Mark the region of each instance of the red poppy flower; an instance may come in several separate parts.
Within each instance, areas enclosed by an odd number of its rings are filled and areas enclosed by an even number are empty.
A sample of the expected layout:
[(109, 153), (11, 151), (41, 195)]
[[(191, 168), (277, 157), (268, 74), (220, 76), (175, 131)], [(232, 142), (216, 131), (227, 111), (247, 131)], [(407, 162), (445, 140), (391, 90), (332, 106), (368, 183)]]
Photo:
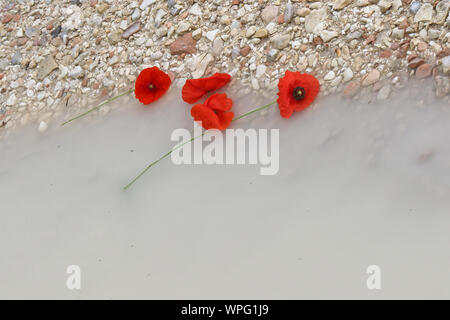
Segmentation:
[(171, 80), (169, 76), (157, 67), (150, 67), (152, 68), (147, 68), (141, 71), (135, 82), (135, 96), (141, 103), (145, 104), (149, 104), (157, 100), (166, 93), (171, 84)]
[(223, 73), (215, 73), (213, 76), (205, 78), (193, 79), (187, 80), (185, 84), (182, 89), (182, 98), (185, 102), (190, 103), (194, 103), (210, 91), (213, 91), (221, 88), (227, 84), (230, 81), (231, 77), (229, 74)]
[(300, 111), (306, 109), (314, 100), (319, 92), (320, 86), (319, 81), (314, 76), (307, 74), (302, 74), (299, 72), (291, 72), (287, 70), (284, 77), (279, 80), (278, 87), (279, 89), (277, 101), (279, 106), (281, 116), (288, 119), (294, 111)]
[(229, 111), (232, 106), (232, 100), (227, 97), (226, 94), (214, 94), (206, 100), (204, 104), (198, 104), (191, 108), (191, 114), (195, 121), (202, 121), (202, 127), (207, 130), (211, 129), (215, 129), (224, 130), (229, 127), (231, 123), (235, 113)]

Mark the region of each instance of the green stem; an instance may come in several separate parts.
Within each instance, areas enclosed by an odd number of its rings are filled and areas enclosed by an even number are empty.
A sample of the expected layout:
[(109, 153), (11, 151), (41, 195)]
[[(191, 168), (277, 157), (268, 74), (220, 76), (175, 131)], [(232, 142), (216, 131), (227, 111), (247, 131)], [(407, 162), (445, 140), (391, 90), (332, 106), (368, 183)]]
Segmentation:
[[(151, 163), (143, 170), (130, 182), (122, 189), (126, 190), (132, 185), (142, 176), (153, 166), (162, 160), (166, 158), (174, 151), (180, 148), (186, 144), (191, 142), (198, 138), (203, 136), (206, 132), (205, 130), (202, 134), (192, 138), (189, 140), (175, 147), (156, 160)], [(235, 121), (243, 118), (248, 116), (249, 115), (267, 108), (271, 106), (277, 102), (278, 101), (274, 101), (267, 104), (252, 110), (248, 112), (243, 114), (240, 116), (233, 119), (232, 121)]]
[(63, 126), (90, 113), (90, 112), (94, 111), (98, 109), (104, 105), (117, 99), (134, 91), (134, 87), (133, 89), (129, 89), (129, 90), (111, 98), (103, 102), (98, 105), (79, 115), (73, 118), (62, 123), (61, 126)]

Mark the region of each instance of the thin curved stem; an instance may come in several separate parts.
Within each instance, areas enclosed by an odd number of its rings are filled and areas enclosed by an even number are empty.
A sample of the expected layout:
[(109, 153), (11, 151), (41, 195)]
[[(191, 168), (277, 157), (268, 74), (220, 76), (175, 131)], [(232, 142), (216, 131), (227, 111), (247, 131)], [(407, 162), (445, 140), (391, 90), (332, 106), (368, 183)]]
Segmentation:
[(103, 102), (98, 105), (79, 115), (73, 118), (62, 123), (61, 126), (63, 126), (69, 123), (86, 115), (98, 109), (104, 105), (132, 92), (134, 91), (134, 88), (129, 90), (111, 98)]
[[(155, 165), (162, 160), (168, 157), (174, 151), (180, 148), (186, 144), (191, 142), (198, 138), (203, 136), (206, 132), (205, 130), (202, 134), (195, 137), (193, 137), (189, 140), (175, 147), (163, 155), (158, 159), (154, 161), (148, 165), (131, 181), (124, 187), (123, 186), (123, 190), (126, 190), (132, 185), (141, 177), (153, 166)], [(235, 121), (243, 118), (249, 116), (249, 115), (267, 108), (275, 104), (276, 100), (267, 104), (257, 108), (245, 113), (240, 116), (233, 119), (232, 121)]]

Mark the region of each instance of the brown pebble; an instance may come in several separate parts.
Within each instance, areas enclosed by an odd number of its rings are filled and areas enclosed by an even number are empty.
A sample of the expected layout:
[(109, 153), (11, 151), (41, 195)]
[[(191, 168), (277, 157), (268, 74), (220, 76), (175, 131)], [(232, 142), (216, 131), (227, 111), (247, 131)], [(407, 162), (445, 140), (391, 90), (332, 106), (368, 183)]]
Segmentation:
[(98, 82), (95, 82), (92, 87), (94, 89), (99, 89), (100, 85)]
[(418, 51), (424, 51), (426, 50), (428, 46), (427, 43), (423, 42), (420, 42), (417, 47)]
[(246, 56), (248, 55), (251, 49), (250, 46), (247, 45), (245, 46), (240, 50), (240, 54), (245, 57)]
[(23, 46), (28, 40), (28, 38), (24, 37), (20, 38), (17, 40), (17, 45), (19, 46)]
[(426, 78), (430, 76), (431, 76), (432, 70), (433, 70), (433, 66), (429, 64), (425, 63), (416, 68), (416, 73), (415, 73), (417, 78), (420, 79)]
[(197, 49), (196, 48), (196, 42), (192, 37), (192, 33), (186, 33), (173, 42), (170, 46), (170, 50), (172, 55), (179, 55), (185, 53), (189, 54), (196, 53)]
[(392, 56), (392, 51), (388, 49), (384, 50), (380, 51), (379, 57), (380, 56), (382, 58), (388, 58)]
[(100, 97), (102, 97), (102, 98), (107, 96), (109, 93), (109, 92), (108, 88), (105, 87), (104, 89), (103, 87), (100, 93)]
[(406, 29), (409, 25), (407, 18), (406, 18), (399, 24), (399, 28), (402, 29)]
[(8, 15), (3, 16), (2, 21), (1, 19), (2, 24), (6, 24), (10, 22), (12, 20), (14, 16), (10, 14), (6, 14)]
[(0, 74), (0, 80), (2, 80), (4, 76), (3, 74)]
[(88, 81), (85, 77), (85, 79), (83, 79), (81, 84), (83, 88), (84, 87), (87, 87), (88, 83)]
[(351, 97), (358, 93), (358, 92), (360, 89), (361, 85), (359, 81), (351, 81), (351, 82), (347, 84), (343, 91), (343, 95), (346, 97)]
[(239, 5), (240, 4), (240, 0), (232, 0), (232, 5)]
[(278, 16), (277, 19), (277, 23), (279, 24), (283, 24), (284, 22), (284, 14), (283, 16), (282, 14)]
[(424, 63), (424, 60), (418, 57), (415, 58), (411, 60), (409, 60), (408, 67), (414, 69), (418, 67)]
[(365, 42), (366, 44), (370, 44), (374, 42), (375, 42), (376, 38), (376, 34), (372, 34), (368, 36), (367, 35)]

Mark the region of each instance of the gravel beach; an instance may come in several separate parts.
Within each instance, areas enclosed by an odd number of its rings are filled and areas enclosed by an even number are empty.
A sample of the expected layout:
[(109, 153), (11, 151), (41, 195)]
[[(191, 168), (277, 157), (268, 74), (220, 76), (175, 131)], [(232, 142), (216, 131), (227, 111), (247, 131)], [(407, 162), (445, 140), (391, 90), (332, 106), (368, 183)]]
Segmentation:
[[(68, 117), (93, 106), (96, 102), (118, 94), (130, 88), (139, 72), (145, 67), (157, 66), (169, 73), (174, 81), (173, 88), (181, 87), (186, 79), (207, 76), (217, 72), (227, 72), (233, 76), (233, 82), (242, 94), (257, 91), (273, 98), (277, 91), (277, 81), (287, 70), (311, 73), (318, 78), (322, 86), (320, 95), (337, 94), (366, 102), (387, 99), (412, 78), (422, 81), (433, 81), (435, 94), (448, 102), (450, 89), (450, 19), (449, 15), (450, 1), (368, 0), (301, 1), (215, 0), (206, 1), (154, 0), (129, 1), (113, 0), (2, 0), (0, 6), (0, 136), (5, 136), (15, 128), (31, 124), (41, 132), (56, 124), (55, 117)], [(98, 112), (105, 113), (109, 110), (107, 105)]]

